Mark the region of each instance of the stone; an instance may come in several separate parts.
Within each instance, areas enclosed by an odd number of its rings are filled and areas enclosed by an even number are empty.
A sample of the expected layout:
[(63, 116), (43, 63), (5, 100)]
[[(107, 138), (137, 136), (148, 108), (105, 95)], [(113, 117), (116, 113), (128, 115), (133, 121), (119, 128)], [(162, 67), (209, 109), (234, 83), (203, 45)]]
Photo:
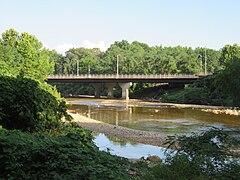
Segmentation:
[(153, 162), (157, 162), (161, 161), (161, 158), (159, 156), (155, 155), (151, 156), (148, 156), (146, 160)]

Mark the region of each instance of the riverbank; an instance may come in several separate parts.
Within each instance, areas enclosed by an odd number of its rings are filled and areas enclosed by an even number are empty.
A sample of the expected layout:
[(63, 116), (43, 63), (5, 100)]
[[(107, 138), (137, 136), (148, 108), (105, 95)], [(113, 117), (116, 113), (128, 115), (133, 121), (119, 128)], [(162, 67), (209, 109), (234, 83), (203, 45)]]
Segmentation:
[(92, 119), (86, 117), (74, 112), (69, 112), (69, 114), (73, 117), (73, 121), (75, 122), (82, 127), (97, 132), (103, 133), (110, 136), (129, 141), (132, 141), (140, 143), (153, 145), (156, 146), (163, 146), (163, 145), (166, 140), (166, 135), (156, 132), (149, 132), (137, 130), (130, 129), (125, 127), (118, 126), (105, 123)]

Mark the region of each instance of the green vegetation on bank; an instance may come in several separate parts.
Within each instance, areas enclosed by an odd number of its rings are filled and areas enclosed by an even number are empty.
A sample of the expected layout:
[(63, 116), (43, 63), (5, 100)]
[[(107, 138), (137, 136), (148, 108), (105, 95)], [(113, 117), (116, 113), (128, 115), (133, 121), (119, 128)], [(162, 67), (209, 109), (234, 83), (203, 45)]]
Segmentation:
[(63, 99), (54, 97), (51, 93), (52, 89), (49, 89), (49, 86), (40, 83), (31, 79), (25, 78), (18, 76), (17, 78), (6, 76), (0, 76), (0, 112), (0, 123), (4, 128), (9, 129), (19, 129), (23, 131), (28, 131), (32, 132), (37, 131), (49, 131), (53, 129), (59, 128), (60, 124), (61, 118), (65, 117), (67, 119), (71, 119), (67, 113), (67, 107), (65, 102)]
[(69, 123), (65, 124), (62, 122), (62, 118), (71, 119), (66, 111), (66, 103), (62, 99), (58, 99), (46, 90), (45, 85), (28, 78), (19, 77), (0, 76), (0, 89), (1, 93), (0, 98), (0, 178), (7, 179), (129, 179), (132, 177), (128, 174), (128, 170), (133, 167), (127, 160), (116, 156), (113, 156), (108, 153), (100, 151), (93, 142), (93, 138), (90, 132), (74, 124)]
[(91, 133), (81, 128), (68, 125), (68, 126), (60, 128), (55, 134), (37, 133), (30, 133), (18, 131), (12, 131), (0, 129), (0, 178), (9, 179), (86, 179), (131, 179), (127, 172), (130, 167), (130, 163), (125, 159), (116, 156), (112, 156), (106, 152), (102, 152), (93, 144)]
[[(144, 179), (163, 179), (170, 180), (174, 179), (181, 180), (200, 180), (211, 179), (228, 180), (239, 179), (240, 175), (240, 168), (239, 159), (232, 158), (230, 155), (232, 149), (240, 148), (240, 142), (238, 138), (240, 132), (234, 132), (234, 136), (229, 132), (214, 128), (206, 132), (199, 134), (193, 134), (190, 136), (170, 137), (168, 142), (170, 147), (176, 149), (176, 151), (169, 153), (165, 163), (160, 163), (155, 166), (148, 171), (144, 177)], [(238, 135), (236, 138), (236, 133)]]
[(240, 107), (240, 81), (239, 77), (240, 73), (240, 48), (237, 44), (232, 46), (228, 45), (222, 49), (220, 60), (223, 65), (223, 69), (214, 75), (203, 78), (185, 88), (185, 89), (177, 92), (173, 92), (169, 94), (164, 94), (161, 98), (168, 101), (174, 101), (178, 103), (206, 104), (215, 105), (219, 105)]

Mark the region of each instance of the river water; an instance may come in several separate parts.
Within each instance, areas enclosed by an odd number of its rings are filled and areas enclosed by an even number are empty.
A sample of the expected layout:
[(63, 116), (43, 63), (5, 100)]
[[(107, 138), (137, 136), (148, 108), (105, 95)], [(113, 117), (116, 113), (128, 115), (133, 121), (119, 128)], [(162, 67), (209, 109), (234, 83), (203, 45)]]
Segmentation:
[[(208, 112), (204, 112), (199, 109), (187, 108), (176, 108), (178, 107), (157, 103), (149, 103), (136, 100), (125, 101), (119, 100), (98, 99), (88, 98), (69, 98), (68, 101), (71, 105), (69, 107), (70, 110), (74, 110), (80, 114), (90, 118), (114, 125), (126, 127), (139, 130), (162, 132), (168, 135), (175, 135), (189, 134), (193, 132), (201, 132), (213, 127), (221, 128), (227, 130), (240, 130), (240, 117), (232, 115), (215, 114)], [(105, 136), (104, 134), (99, 134), (95, 136), (95, 142), (100, 149), (112, 152), (112, 154), (117, 154), (117, 155), (129, 158), (138, 158), (149, 155), (157, 155), (163, 158), (163, 152), (164, 148), (159, 149), (159, 147), (134, 143), (132, 142), (126, 142)]]

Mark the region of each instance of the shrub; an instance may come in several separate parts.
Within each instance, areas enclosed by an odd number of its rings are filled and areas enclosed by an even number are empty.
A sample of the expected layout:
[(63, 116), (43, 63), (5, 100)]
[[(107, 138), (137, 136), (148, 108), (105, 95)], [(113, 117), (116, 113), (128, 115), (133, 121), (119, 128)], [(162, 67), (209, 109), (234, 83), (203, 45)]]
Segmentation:
[(236, 131), (234, 136), (222, 130), (214, 128), (206, 132), (199, 134), (194, 134), (191, 136), (170, 137), (169, 140), (170, 147), (176, 150), (173, 154), (169, 153), (167, 156), (166, 162), (158, 165), (152, 168), (146, 176), (146, 178), (151, 179), (155, 179), (159, 178), (166, 179), (230, 179), (235, 179), (237, 180), (240, 176), (240, 168), (239, 159), (234, 158), (229, 156), (230, 149), (239, 148), (240, 144), (238, 138), (237, 140)]
[(42, 133), (35, 133), (23, 132), (16, 130), (12, 131), (0, 129), (0, 179), (128, 179), (127, 170), (129, 164), (127, 160), (116, 156), (112, 156), (105, 152), (101, 152), (92, 142), (90, 133), (78, 127), (67, 127), (62, 132), (57, 135), (50, 135)]
[(207, 89), (198, 87), (193, 87), (189, 88), (186, 88), (184, 92), (183, 102), (193, 104), (208, 104), (209, 100), (209, 97)]
[(33, 80), (21, 77), (16, 78), (12, 77), (0, 76), (0, 125), (7, 129), (19, 129), (25, 131), (43, 131), (58, 128), (60, 125), (61, 117), (66, 116), (67, 118), (67, 108), (66, 103), (62, 100), (53, 96), (52, 94), (45, 89), (50, 88), (46, 85), (43, 85)]

